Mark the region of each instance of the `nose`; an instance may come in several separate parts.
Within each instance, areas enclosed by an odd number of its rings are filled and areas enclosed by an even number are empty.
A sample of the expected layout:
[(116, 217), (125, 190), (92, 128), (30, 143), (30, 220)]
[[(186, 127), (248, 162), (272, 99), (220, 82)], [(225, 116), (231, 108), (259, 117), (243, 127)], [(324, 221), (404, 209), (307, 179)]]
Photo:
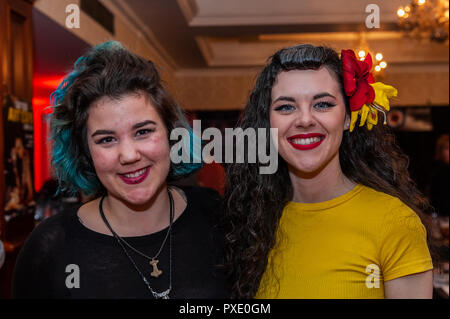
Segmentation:
[(128, 140), (122, 140), (119, 146), (119, 161), (121, 165), (131, 164), (136, 162), (140, 160), (141, 156), (141, 154), (138, 148), (134, 141)]
[(297, 112), (296, 116), (295, 123), (294, 123), (296, 127), (307, 128), (315, 125), (315, 120), (310, 108), (309, 107), (305, 107), (300, 109), (300, 112)]

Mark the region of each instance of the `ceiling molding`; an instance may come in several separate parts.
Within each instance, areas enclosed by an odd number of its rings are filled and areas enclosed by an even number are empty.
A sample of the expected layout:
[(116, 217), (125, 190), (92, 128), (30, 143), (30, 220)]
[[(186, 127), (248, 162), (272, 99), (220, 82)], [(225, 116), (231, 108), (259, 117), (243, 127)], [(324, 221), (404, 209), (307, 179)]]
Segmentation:
[(212, 49), (207, 38), (205, 37), (195, 37), (195, 40), (208, 66), (213, 64), (214, 55)]
[(178, 77), (212, 77), (216, 76), (220, 77), (227, 76), (255, 76), (262, 70), (262, 65), (257, 67), (244, 67), (236, 68), (232, 67), (222, 68), (189, 68), (179, 70), (174, 74)]
[(298, 42), (319, 41), (331, 42), (336, 41), (357, 41), (361, 38), (362, 34), (367, 41), (374, 40), (400, 40), (404, 37), (401, 32), (387, 31), (376, 31), (372, 32), (350, 32), (306, 33), (273, 34), (262, 34), (258, 36), (258, 39), (262, 41), (294, 41)]
[[(356, 32), (352, 33), (325, 33), (273, 35), (264, 35), (254, 38), (243, 38), (195, 37), (209, 67), (244, 67), (264, 65), (269, 57), (281, 48), (307, 43), (331, 47), (338, 51), (347, 48), (355, 50), (359, 49), (361, 34)], [(406, 38), (399, 32), (371, 32), (364, 35), (372, 53), (382, 52), (388, 64), (402, 64), (409, 63), (413, 64), (428, 63), (448, 63), (449, 47), (441, 44), (428, 42), (422, 43)]]
[[(364, 25), (364, 22), (367, 16), (366, 14), (361, 14), (357, 15), (349, 13), (350, 14), (342, 14), (338, 15), (334, 14), (326, 15), (278, 15), (256, 16), (219, 17), (199, 17), (197, 16), (189, 20), (189, 26), (193, 27), (210, 26), (250, 26), (255, 25), (259, 26), (270, 25), (292, 25), (315, 24), (319, 25), (322, 24), (338, 24), (343, 22), (348, 23), (352, 23)], [(388, 19), (383, 22), (390, 22), (395, 21), (392, 19)]]
[[(372, 11), (366, 12), (366, 7), (370, 4), (365, 1), (357, 0), (335, 0), (325, 3), (320, 1), (277, 0), (275, 6), (273, 0), (232, 0), (222, 1), (200, 0), (177, 0), (178, 4), (182, 11), (190, 27), (213, 26), (245, 26), (256, 25), (260, 26), (269, 25), (288, 25), (348, 23), (355, 23), (364, 25), (366, 18), (370, 15)], [(404, 0), (392, 0), (377, 4), (379, 9), (380, 19), (384, 23), (397, 22), (397, 18), (396, 11), (399, 6), (406, 4)]]
[[(237, 67), (218, 68), (192, 68), (180, 69), (175, 72), (175, 76), (179, 78), (184, 77), (212, 77), (219, 76), (217, 77), (228, 76), (248, 76), (255, 77), (261, 71), (264, 66), (248, 67), (242, 67), (236, 68)], [(401, 63), (389, 65), (389, 68), (385, 70), (389, 74), (427, 74), (448, 73), (449, 64), (445, 62), (432, 62), (430, 63), (419, 63), (413, 64), (405, 63)]]
[(180, 8), (186, 20), (189, 25), (196, 16), (198, 12), (198, 8), (196, 3), (195, 0), (177, 0), (178, 5)]
[(262, 26), (258, 25), (248, 26), (213, 26), (189, 27), (193, 35), (198, 36), (232, 37), (253, 36), (260, 34), (278, 34), (301, 33), (320, 33), (343, 32), (369, 32), (392, 31), (400, 31), (398, 24), (393, 22), (380, 22), (380, 28), (375, 30), (368, 30), (363, 23), (334, 23), (319, 24), (271, 25)]

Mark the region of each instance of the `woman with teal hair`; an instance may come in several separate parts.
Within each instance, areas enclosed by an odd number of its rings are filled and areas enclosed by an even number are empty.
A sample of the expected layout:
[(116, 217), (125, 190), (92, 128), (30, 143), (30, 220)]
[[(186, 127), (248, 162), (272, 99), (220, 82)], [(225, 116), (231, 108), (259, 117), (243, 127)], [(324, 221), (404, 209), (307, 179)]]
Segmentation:
[(215, 266), (220, 263), (221, 241), (214, 227), (220, 208), (220, 196), (212, 190), (203, 188), (170, 186), (171, 182), (198, 169), (201, 164), (184, 163), (175, 164), (170, 161), (171, 146), (176, 143), (169, 138), (172, 129), (183, 128), (194, 137), (181, 110), (163, 87), (154, 64), (128, 51), (119, 42), (107, 42), (92, 49), (76, 61), (73, 71), (66, 77), (52, 96), (53, 111), (50, 122), (53, 143), (52, 164), (61, 191), (88, 195), (93, 199), (72, 212), (62, 212), (43, 221), (32, 233), (19, 255), (14, 275), (13, 296), (20, 298), (36, 297), (47, 298), (219, 298), (228, 296), (224, 277)]

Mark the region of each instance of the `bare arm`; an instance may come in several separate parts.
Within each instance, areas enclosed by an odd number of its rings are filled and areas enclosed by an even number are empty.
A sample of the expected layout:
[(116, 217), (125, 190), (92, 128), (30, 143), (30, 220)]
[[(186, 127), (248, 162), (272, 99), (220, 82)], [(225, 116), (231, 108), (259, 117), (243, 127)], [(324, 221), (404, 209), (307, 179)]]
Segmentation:
[(385, 299), (431, 299), (433, 291), (433, 274), (431, 270), (425, 272), (414, 274), (398, 278), (388, 281), (384, 282), (385, 294)]

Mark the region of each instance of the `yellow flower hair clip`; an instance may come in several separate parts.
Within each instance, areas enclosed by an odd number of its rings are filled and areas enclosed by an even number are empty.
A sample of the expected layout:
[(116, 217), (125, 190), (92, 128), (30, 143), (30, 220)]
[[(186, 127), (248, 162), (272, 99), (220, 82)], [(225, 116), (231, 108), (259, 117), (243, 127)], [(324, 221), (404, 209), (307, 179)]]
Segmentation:
[(387, 124), (386, 117), (386, 112), (390, 110), (389, 98), (397, 96), (397, 90), (393, 87), (380, 82), (374, 83), (374, 79), (370, 71), (372, 67), (372, 60), (369, 53), (363, 62), (358, 60), (352, 50), (342, 50), (341, 55), (344, 84), (344, 90), (349, 99), (351, 113), (350, 132), (352, 132), (356, 124), (358, 118), (360, 117), (360, 126), (366, 125), (370, 131), (374, 125), (378, 125), (378, 112), (382, 112), (384, 116), (384, 124)]
[(372, 129), (374, 125), (377, 125), (378, 121), (378, 111), (383, 113), (384, 117), (383, 125), (387, 124), (386, 114), (390, 109), (389, 98), (396, 97), (398, 92), (393, 86), (387, 85), (381, 82), (376, 82), (369, 84), (374, 88), (375, 96), (373, 102), (369, 104), (365, 104), (357, 111), (352, 111), (351, 113), (350, 132), (352, 132), (354, 128), (358, 118), (360, 115), (360, 121), (359, 126), (367, 125), (368, 130)]

